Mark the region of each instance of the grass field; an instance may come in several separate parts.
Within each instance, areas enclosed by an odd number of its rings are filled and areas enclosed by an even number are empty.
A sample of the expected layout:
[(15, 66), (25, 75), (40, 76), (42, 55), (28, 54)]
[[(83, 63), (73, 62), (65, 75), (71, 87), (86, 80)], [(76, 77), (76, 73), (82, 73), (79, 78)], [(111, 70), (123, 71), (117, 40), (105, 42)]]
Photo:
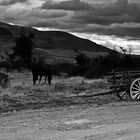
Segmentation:
[(10, 87), (6, 89), (1, 89), (0, 92), (0, 113), (5, 112), (12, 110), (28, 109), (32, 109), (45, 107), (62, 106), (68, 105), (91, 104), (95, 104), (99, 105), (111, 102), (115, 100), (116, 102), (116, 97), (113, 95), (100, 96), (95, 98), (78, 98), (76, 97), (72, 98), (68, 98), (73, 95), (90, 94), (95, 94), (99, 92), (102, 92), (107, 91), (109, 86), (106, 80), (107, 79), (97, 79), (91, 80), (85, 79), (82, 77), (73, 77), (66, 79), (62, 77), (53, 77), (52, 84), (50, 87), (48, 84), (44, 84), (44, 79), (42, 79), (42, 82), (39, 86), (38, 84), (34, 86), (33, 85), (32, 80), (32, 76), (30, 72), (25, 72), (21, 73), (17, 72), (11, 72), (13, 73), (9, 73), (10, 79), (11, 77), (10, 83)]

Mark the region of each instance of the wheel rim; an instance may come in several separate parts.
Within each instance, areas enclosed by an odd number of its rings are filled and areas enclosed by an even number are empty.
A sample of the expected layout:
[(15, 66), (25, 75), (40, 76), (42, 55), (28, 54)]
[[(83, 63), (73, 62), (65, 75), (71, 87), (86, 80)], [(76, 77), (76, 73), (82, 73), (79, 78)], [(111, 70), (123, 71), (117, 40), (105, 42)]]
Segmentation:
[(135, 80), (134, 80), (132, 84), (131, 83), (130, 91), (130, 95), (133, 100), (140, 100), (140, 78), (139, 78)]
[(127, 90), (123, 90), (123, 91), (118, 92), (118, 95), (120, 99), (125, 100), (129, 98), (129, 92)]

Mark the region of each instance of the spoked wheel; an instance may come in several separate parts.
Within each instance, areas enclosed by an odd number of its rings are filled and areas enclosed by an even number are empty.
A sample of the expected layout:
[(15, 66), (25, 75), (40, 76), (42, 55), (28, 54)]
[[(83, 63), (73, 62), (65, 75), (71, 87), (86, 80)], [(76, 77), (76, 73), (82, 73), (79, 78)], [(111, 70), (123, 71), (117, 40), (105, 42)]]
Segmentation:
[(140, 100), (140, 78), (139, 78), (135, 80), (134, 80), (132, 84), (131, 83), (130, 91), (130, 95), (133, 100)]
[(125, 88), (126, 89), (120, 89), (117, 93), (118, 97), (122, 100), (129, 100), (130, 98), (130, 94), (129, 89)]

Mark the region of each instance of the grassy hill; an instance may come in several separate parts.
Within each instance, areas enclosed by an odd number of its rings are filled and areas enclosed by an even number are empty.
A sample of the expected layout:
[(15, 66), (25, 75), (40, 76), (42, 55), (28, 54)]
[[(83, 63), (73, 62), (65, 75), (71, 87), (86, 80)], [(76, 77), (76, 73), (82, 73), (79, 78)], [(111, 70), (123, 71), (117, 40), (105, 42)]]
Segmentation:
[(39, 55), (43, 55), (46, 57), (47, 55), (47, 59), (61, 60), (71, 60), (74, 56), (75, 55), (73, 49), (76, 49), (84, 52), (91, 57), (94, 57), (98, 55), (104, 55), (106, 54), (111, 50), (106, 47), (99, 45), (89, 40), (80, 38), (69, 33), (61, 31), (39, 31), (35, 29), (27, 27), (12, 25), (0, 22), (0, 47), (1, 51), (6, 49), (6, 50), (10, 48), (14, 45), (15, 41), (15, 37), (17, 37), (19, 36), (21, 32), (26, 32), (30, 31), (34, 33), (35, 37), (34, 38), (34, 46), (33, 46), (35, 51), (34, 52), (38, 53)]

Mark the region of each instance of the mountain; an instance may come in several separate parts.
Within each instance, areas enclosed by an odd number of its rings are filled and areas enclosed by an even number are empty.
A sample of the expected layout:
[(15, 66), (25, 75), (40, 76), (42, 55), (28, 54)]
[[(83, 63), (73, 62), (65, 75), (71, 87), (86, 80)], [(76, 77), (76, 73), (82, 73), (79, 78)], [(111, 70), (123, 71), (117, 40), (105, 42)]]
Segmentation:
[(97, 44), (89, 40), (80, 38), (69, 33), (61, 31), (36, 31), (35, 37), (36, 35), (36, 40), (39, 41), (44, 42), (45, 46), (41, 46), (39, 45), (41, 44), (37, 43), (41, 48), (43, 47), (55, 49), (68, 50), (72, 50), (76, 48), (77, 49), (82, 51), (86, 51), (101, 52), (109, 52), (107, 51), (111, 50), (103, 46)]
[[(75, 49), (82, 51), (91, 53), (91, 52), (95, 54), (96, 53), (107, 53), (111, 50), (110, 49), (101, 45), (99, 45), (89, 40), (80, 38), (69, 33), (61, 31), (40, 31), (36, 29), (33, 28), (20, 26), (16, 25), (12, 25), (1, 22), (0, 23), (0, 47), (4, 49), (7, 49), (9, 46), (9, 48), (13, 46), (15, 42), (15, 38), (19, 36), (21, 32), (28, 32), (30, 31), (34, 33), (34, 49), (39, 50), (45, 50), (52, 58), (52, 55), (58, 55), (57, 50), (58, 52), (62, 52), (60, 54), (60, 57), (64, 52), (73, 51)], [(66, 55), (67, 57), (67, 54)]]

